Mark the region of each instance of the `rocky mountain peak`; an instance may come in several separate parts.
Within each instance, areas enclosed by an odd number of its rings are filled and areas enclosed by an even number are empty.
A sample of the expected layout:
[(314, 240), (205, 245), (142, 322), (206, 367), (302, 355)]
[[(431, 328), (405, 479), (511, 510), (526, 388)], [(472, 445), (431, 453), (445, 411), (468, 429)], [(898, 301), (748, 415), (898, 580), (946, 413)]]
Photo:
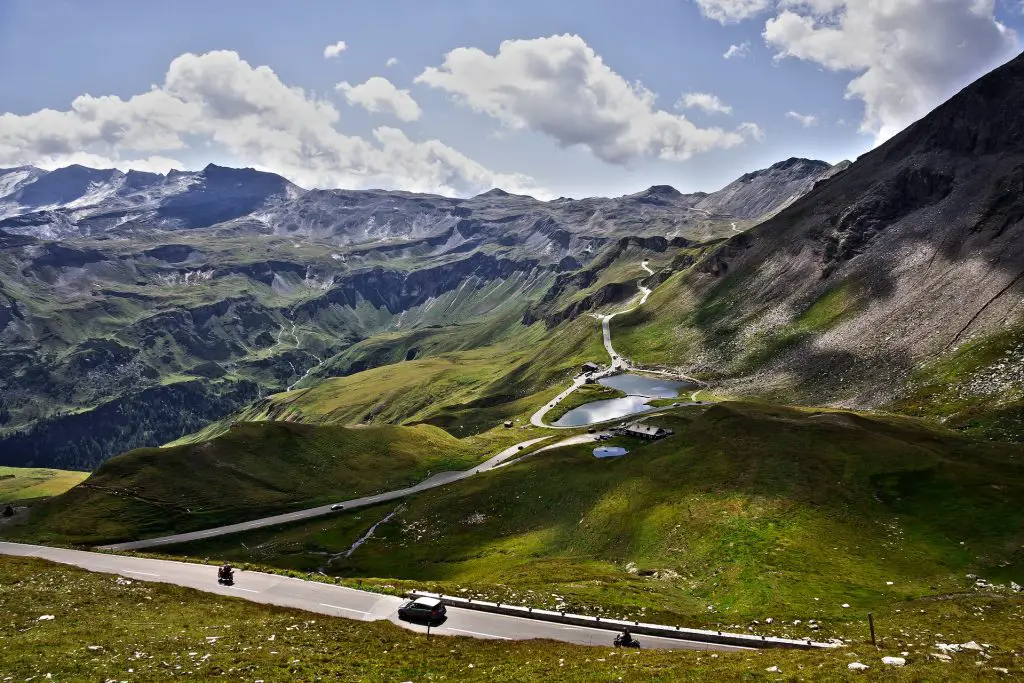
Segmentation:
[(652, 196), (658, 196), (668, 198), (678, 198), (684, 196), (681, 192), (675, 188), (669, 185), (655, 185), (647, 189), (645, 193)]
[(939, 151), (968, 155), (1019, 153), (1024, 152), (1024, 117), (1020, 116), (1024, 108), (1024, 55), (1021, 55), (968, 86), (925, 118), (912, 125), (888, 143), (885, 150), (887, 160), (896, 161), (907, 156)]

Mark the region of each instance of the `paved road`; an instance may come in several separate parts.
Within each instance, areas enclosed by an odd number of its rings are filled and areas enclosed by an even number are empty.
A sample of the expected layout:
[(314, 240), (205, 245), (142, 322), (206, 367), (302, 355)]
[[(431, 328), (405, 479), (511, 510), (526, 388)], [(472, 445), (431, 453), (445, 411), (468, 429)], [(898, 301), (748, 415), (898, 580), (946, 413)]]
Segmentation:
[[(331, 503), (322, 506), (204, 530), (103, 546), (102, 549), (115, 550), (138, 550), (199, 540), (323, 516), (332, 514)], [(347, 509), (363, 507), (404, 497), (416, 493), (455, 482), (493, 468), (518, 454), (524, 449), (551, 437), (540, 437), (523, 442), (504, 450), (483, 463), (469, 470), (439, 473), (413, 486), (383, 493), (340, 502)]]
[[(235, 586), (221, 586), (216, 582), (216, 567), (195, 564), (0, 542), (0, 554), (36, 557), (99, 572), (121, 575), (129, 579), (167, 583), (266, 604), (295, 608), (327, 615), (362, 621), (388, 620), (412, 631), (423, 632), (425, 627), (400, 621), (396, 612), (403, 600), (395, 596), (384, 595), (316, 582), (256, 572), (236, 572)], [(430, 631), (438, 635), (510, 640), (548, 639), (577, 644), (611, 646), (614, 635), (612, 631), (565, 625), (449, 607), (447, 620)], [(644, 635), (637, 637), (645, 648), (736, 651), (744, 648), (662, 638)]]

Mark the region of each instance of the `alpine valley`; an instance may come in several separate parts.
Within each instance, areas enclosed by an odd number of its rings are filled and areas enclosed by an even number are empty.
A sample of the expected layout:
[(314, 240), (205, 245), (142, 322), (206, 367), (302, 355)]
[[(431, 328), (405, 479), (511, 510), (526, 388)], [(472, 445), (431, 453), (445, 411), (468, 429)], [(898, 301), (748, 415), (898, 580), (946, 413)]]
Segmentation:
[[(0, 170), (0, 464), (90, 469), (117, 452), (169, 442), (270, 394), (387, 364), (494, 345), (503, 340), (551, 338), (551, 330), (599, 307), (632, 298), (642, 258), (661, 265), (663, 276), (689, 268), (702, 254), (785, 207), (844, 166), (792, 158), (763, 171), (748, 174), (717, 193), (684, 195), (665, 185), (620, 198), (560, 199), (544, 202), (495, 189), (467, 200), (389, 191), (305, 190), (274, 174), (211, 165), (199, 172), (156, 174), (70, 167), (47, 172), (31, 167)], [(370, 408), (393, 422), (426, 418), (446, 406), (435, 402), (429, 410)], [(519, 390), (535, 394), (568, 364), (542, 369)]]

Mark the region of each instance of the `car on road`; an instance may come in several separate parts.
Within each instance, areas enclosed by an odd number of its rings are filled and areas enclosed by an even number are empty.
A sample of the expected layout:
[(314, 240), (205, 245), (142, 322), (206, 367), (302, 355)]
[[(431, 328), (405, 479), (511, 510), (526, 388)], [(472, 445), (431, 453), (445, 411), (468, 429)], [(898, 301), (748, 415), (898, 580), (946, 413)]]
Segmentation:
[(340, 504), (337, 504), (331, 505), (331, 510), (334, 511), (344, 510), (344, 505), (339, 503)]
[(446, 614), (446, 610), (445, 606), (441, 600), (436, 598), (419, 597), (412, 600), (407, 601), (400, 606), (398, 612), (400, 618), (404, 620), (437, 623), (444, 620)]

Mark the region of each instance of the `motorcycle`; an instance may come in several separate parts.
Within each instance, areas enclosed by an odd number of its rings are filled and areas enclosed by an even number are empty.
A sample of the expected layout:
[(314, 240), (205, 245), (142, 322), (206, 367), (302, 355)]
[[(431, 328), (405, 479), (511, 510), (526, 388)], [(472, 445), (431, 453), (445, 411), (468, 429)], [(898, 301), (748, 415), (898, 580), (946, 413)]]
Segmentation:
[(218, 584), (230, 586), (234, 584), (233, 575), (234, 572), (231, 570), (226, 570), (223, 568), (218, 569)]
[(615, 637), (614, 645), (617, 649), (621, 647), (626, 648), (640, 649), (640, 644), (637, 640), (632, 638), (626, 642), (621, 634)]

